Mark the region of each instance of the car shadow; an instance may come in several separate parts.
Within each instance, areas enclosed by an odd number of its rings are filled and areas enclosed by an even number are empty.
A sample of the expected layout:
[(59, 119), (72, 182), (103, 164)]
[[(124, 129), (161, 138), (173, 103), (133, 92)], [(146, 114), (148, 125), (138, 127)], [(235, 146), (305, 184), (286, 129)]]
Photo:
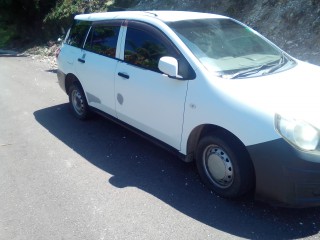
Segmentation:
[(56, 69), (47, 69), (49, 70), (45, 70), (45, 72), (57, 74), (58, 70)]
[(52, 134), (95, 166), (112, 175), (108, 182), (116, 187), (121, 188), (133, 186), (149, 193), (186, 215), (202, 223), (235, 236), (252, 239), (293, 239), (307, 237), (318, 233), (320, 224), (319, 214), (320, 208), (298, 209), (290, 209), (276, 208), (251, 200), (231, 201), (220, 198), (206, 189), (200, 181), (193, 164), (186, 164), (169, 153), (137, 135), (97, 115), (91, 120), (83, 122), (74, 118), (70, 112), (67, 104), (62, 104), (39, 110), (34, 113), (35, 119)]

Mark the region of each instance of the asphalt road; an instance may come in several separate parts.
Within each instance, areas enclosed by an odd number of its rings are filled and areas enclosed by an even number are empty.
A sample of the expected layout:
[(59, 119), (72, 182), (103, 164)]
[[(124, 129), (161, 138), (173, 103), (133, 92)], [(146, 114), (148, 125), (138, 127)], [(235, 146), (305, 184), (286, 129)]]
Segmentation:
[(19, 239), (55, 239), (190, 239), (234, 239), (238, 238), (259, 239), (273, 239), (320, 238), (320, 208), (302, 209), (298, 210), (275, 208), (249, 199), (236, 202), (221, 199), (206, 189), (199, 180), (193, 164), (185, 164), (169, 153), (121, 127), (98, 116), (85, 123), (74, 118), (68, 108), (67, 97), (58, 86), (55, 71), (46, 63), (33, 60), (28, 57), (12, 57), (0, 56), (0, 240)]

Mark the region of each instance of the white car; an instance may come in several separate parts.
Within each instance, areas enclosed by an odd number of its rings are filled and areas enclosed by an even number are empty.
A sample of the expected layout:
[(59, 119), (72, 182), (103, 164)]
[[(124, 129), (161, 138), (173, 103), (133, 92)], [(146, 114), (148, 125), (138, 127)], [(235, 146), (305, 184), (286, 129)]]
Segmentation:
[(132, 129), (157, 142), (176, 153), (186, 162), (196, 160), (196, 165), (201, 178), (205, 184), (220, 196), (228, 198), (236, 198), (254, 192), (256, 198), (274, 204), (295, 207), (320, 205), (320, 113), (319, 108), (320, 68), (294, 59), (258, 33), (242, 23), (224, 16), (201, 13), (172, 11), (128, 12), (95, 13), (76, 16), (58, 54), (58, 77), (61, 88), (69, 95), (70, 105), (76, 117), (86, 119), (91, 111), (95, 111)]

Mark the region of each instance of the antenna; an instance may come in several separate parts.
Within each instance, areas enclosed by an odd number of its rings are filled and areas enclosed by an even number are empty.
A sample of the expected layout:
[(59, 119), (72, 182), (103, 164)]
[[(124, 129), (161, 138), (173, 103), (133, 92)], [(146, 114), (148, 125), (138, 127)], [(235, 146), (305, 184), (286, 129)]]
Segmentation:
[(156, 17), (158, 17), (158, 15), (156, 13), (147, 11), (143, 11), (146, 13), (151, 14)]

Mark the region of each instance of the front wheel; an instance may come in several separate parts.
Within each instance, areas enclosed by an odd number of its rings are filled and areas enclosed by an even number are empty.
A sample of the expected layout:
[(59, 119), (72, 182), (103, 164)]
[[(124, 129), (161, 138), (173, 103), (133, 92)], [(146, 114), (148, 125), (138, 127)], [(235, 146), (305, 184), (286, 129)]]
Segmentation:
[(74, 115), (78, 118), (82, 120), (84, 120), (88, 118), (89, 116), (89, 109), (84, 92), (79, 84), (75, 82), (75, 83), (72, 84), (69, 89), (69, 101), (71, 109)]
[(244, 148), (235, 137), (228, 133), (221, 131), (216, 131), (202, 138), (199, 142), (196, 154), (196, 163), (200, 177), (207, 186), (219, 195), (226, 198), (238, 198), (251, 191), (254, 186), (254, 170), (249, 156)]

